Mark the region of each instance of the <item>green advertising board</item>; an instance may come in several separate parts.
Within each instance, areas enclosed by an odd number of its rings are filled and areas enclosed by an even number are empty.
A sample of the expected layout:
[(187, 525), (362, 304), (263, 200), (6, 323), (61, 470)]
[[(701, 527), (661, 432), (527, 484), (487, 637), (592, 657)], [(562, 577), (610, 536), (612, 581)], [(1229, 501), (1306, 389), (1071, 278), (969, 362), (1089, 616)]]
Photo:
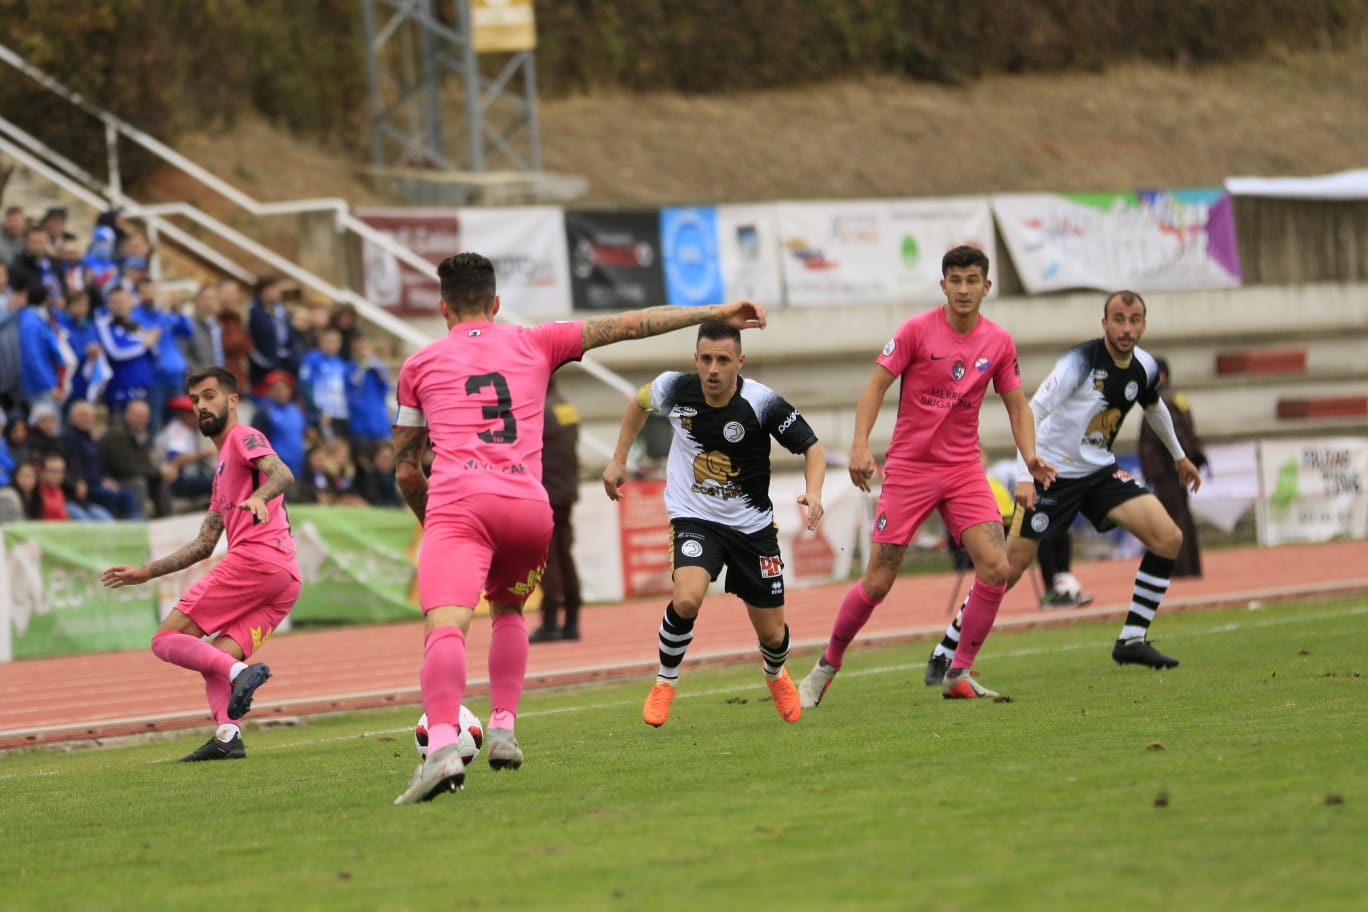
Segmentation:
[(116, 564), (141, 565), (148, 559), (147, 529), (143, 523), (37, 522), (6, 525), (3, 532), (9, 583), (9, 603), (13, 659), (144, 648), (157, 626), (154, 586), (107, 589), (100, 583), (103, 570)]
[(416, 556), (422, 530), (409, 510), (335, 506), (293, 505), (288, 509), (303, 581), (301, 595), (290, 616), (294, 625), (370, 623), (420, 619), (416, 594)]

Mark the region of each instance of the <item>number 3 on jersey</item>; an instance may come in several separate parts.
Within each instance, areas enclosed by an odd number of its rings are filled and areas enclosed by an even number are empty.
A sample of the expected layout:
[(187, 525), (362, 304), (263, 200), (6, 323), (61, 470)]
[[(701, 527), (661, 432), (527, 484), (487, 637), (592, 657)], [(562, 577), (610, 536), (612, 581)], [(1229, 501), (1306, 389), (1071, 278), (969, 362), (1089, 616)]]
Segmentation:
[(486, 443), (505, 444), (515, 443), (517, 436), (516, 422), (511, 409), (512, 401), (505, 378), (498, 372), (468, 377), (464, 390), (469, 397), (488, 387), (493, 387), (497, 402), (493, 405), (484, 405), (482, 409), (483, 417), (490, 420), (502, 419), (502, 428), (497, 430), (486, 430), (479, 432), (477, 436)]

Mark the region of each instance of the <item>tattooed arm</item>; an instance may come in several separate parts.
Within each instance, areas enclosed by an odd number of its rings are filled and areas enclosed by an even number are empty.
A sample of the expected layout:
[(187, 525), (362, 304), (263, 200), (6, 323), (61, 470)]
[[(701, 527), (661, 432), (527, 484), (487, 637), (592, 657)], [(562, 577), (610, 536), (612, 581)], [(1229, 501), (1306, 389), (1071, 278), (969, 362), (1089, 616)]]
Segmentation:
[(237, 505), (238, 509), (251, 511), (258, 522), (265, 522), (269, 520), (268, 504), (270, 500), (284, 493), (294, 482), (294, 477), (291, 471), (275, 454), (271, 453), (251, 460), (256, 469), (267, 477), (247, 499)]
[(420, 525), (424, 523), (427, 500), (428, 482), (422, 468), (422, 458), (428, 444), (428, 433), (425, 427), (408, 427), (394, 426), (393, 439), (396, 452), (396, 483), (406, 502), (419, 520)]
[(223, 518), (219, 512), (209, 512), (203, 521), (198, 535), (195, 540), (163, 558), (153, 561), (142, 567), (117, 566), (106, 569), (102, 575), (102, 584), (110, 588), (118, 588), (129, 585), (137, 585), (152, 579), (186, 568), (211, 555), (224, 530)]
[(766, 324), (766, 309), (761, 305), (745, 299), (726, 304), (697, 307), (661, 306), (626, 312), (612, 316), (590, 318), (583, 323), (583, 348), (587, 350), (624, 340), (645, 338), (710, 321), (719, 321), (738, 329), (763, 328)]

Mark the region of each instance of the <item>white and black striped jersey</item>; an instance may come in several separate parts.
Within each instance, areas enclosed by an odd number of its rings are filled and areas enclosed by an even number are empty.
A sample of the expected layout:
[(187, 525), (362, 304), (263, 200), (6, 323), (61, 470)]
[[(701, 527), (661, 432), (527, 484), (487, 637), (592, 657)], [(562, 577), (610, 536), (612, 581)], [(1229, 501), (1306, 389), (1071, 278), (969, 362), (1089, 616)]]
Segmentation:
[[(1170, 416), (1159, 394), (1157, 365), (1151, 354), (1136, 346), (1128, 366), (1117, 366), (1101, 337), (1081, 343), (1064, 353), (1029, 402), (1036, 421), (1036, 448), (1039, 455), (1055, 467), (1059, 478), (1083, 477), (1116, 463), (1112, 448), (1126, 414), (1137, 402), (1146, 411), (1146, 418), (1176, 460), (1184, 458)], [(1029, 477), (1023, 462), (1018, 455), (1018, 478)]]
[(638, 393), (638, 405), (667, 417), (675, 432), (667, 463), (665, 502), (670, 519), (690, 518), (715, 522), (749, 534), (774, 524), (773, 509), (769, 494), (771, 436), (794, 454), (802, 454), (818, 439), (798, 410), (773, 390), (759, 382), (738, 377), (736, 393), (724, 407), (708, 406), (698, 373), (665, 372)]

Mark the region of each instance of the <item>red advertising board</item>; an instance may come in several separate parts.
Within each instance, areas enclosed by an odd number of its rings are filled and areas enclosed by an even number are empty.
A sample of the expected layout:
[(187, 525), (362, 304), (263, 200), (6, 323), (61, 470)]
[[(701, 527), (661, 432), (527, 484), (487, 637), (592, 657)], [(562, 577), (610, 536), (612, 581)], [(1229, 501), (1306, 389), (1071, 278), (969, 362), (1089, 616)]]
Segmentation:
[(664, 503), (665, 480), (629, 481), (621, 486), (622, 499), (618, 501), (624, 589), (624, 597), (629, 598), (668, 593), (672, 590), (670, 538), (669, 533), (670, 523)]
[(436, 264), (446, 257), (461, 250), (459, 218), (453, 210), (413, 210), (365, 211), (357, 214), (362, 221), (386, 234), (433, 264), (431, 269), (421, 272), (403, 263), (379, 245), (363, 240), (363, 275), (366, 297), (370, 302), (400, 314), (436, 315), (440, 293), (436, 277)]

